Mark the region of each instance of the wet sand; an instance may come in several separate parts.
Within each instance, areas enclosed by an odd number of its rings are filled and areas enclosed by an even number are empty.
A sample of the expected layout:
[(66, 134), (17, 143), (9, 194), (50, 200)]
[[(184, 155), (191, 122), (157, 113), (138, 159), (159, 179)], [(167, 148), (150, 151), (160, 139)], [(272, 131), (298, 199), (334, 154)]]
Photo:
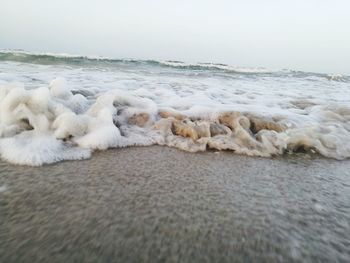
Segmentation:
[(159, 146), (119, 149), (95, 153), (91, 160), (66, 162), (37, 168), (11, 165), (0, 161), (0, 262), (304, 262), (349, 262), (350, 254), (350, 160), (340, 161), (302, 155), (273, 159), (255, 158), (237, 155), (227, 152), (216, 153), (212, 152), (194, 154)]

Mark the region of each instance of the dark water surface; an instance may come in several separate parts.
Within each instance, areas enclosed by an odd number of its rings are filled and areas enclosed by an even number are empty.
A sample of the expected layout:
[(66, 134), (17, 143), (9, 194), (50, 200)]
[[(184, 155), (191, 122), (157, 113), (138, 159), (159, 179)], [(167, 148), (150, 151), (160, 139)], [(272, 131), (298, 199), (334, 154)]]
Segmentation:
[(350, 161), (340, 161), (303, 156), (273, 159), (252, 158), (225, 153), (208, 152), (199, 154), (192, 154), (168, 148), (155, 146), (143, 148), (128, 148), (96, 153), (90, 161), (65, 162), (38, 168), (14, 166), (0, 161), (0, 262), (350, 262)]

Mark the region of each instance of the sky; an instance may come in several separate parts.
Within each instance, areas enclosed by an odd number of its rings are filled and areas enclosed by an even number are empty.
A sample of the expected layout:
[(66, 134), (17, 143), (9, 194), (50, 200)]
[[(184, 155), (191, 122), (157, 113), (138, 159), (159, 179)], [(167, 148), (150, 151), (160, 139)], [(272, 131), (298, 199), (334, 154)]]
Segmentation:
[(120, 58), (171, 60), (179, 60), (187, 62), (208, 62), (223, 63), (235, 66), (254, 67), (264, 67), (272, 69), (291, 69), (317, 72), (350, 74), (350, 0), (190, 0), (20, 0), (0, 0), (0, 49), (22, 49), (26, 51), (64, 53), (86, 55), (97, 55)]

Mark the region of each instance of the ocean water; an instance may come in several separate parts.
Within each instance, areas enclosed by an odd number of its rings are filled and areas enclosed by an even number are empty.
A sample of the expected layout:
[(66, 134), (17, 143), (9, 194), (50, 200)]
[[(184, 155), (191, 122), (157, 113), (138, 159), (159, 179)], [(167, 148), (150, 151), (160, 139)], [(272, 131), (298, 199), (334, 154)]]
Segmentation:
[(60, 161), (91, 158), (93, 151), (121, 147), (157, 145), (165, 145), (192, 152), (211, 150), (229, 150), (235, 153), (256, 156), (268, 157), (299, 152), (317, 153), (330, 158), (341, 159), (350, 158), (350, 77), (334, 74), (322, 74), (289, 70), (271, 70), (263, 68), (244, 68), (208, 63), (189, 64), (178, 61), (156, 61), (120, 60), (105, 58), (50, 54), (36, 54), (14, 51), (1, 51), (0, 57), (0, 157), (11, 163), (36, 166)]

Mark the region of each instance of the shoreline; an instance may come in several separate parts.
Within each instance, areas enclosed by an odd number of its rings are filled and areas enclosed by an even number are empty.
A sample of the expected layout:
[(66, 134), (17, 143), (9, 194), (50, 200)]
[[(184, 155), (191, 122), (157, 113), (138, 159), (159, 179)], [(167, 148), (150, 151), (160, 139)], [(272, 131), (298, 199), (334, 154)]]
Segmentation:
[(350, 214), (350, 160), (339, 161), (315, 156), (301, 155), (272, 158), (249, 157), (228, 152), (215, 152), (189, 153), (167, 147), (149, 146), (108, 150), (94, 153), (92, 158), (88, 160), (63, 162), (39, 167), (17, 166), (0, 161), (0, 262), (109, 262), (115, 260), (129, 262), (149, 261), (154, 262), (243, 262), (299, 262), (330, 261), (345, 262), (349, 258)]

